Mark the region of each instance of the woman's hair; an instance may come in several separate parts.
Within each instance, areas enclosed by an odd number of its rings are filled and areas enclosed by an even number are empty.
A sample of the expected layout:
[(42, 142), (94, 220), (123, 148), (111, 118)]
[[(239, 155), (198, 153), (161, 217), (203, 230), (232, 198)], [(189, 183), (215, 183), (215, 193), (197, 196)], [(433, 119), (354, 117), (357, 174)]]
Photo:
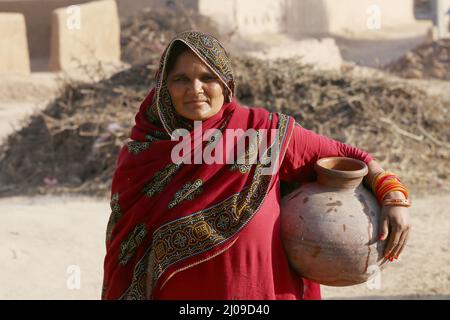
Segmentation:
[(172, 46), (170, 50), (169, 56), (168, 56), (166, 69), (167, 73), (166, 72), (167, 76), (174, 67), (179, 56), (190, 49), (186, 44), (181, 41), (175, 41)]

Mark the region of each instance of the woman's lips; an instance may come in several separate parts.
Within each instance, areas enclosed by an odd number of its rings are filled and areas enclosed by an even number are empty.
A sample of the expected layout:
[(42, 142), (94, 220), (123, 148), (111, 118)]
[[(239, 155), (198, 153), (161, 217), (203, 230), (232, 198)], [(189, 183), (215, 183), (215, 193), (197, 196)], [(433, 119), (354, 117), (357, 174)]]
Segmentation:
[(192, 100), (194, 101), (189, 101), (184, 104), (188, 104), (186, 105), (200, 106), (202, 105), (207, 102), (203, 100)]

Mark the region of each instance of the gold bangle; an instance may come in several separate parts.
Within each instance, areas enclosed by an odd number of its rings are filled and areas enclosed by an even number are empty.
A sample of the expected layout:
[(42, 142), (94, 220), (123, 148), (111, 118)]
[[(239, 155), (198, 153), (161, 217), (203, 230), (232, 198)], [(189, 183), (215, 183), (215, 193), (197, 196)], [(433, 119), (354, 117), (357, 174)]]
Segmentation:
[(389, 206), (397, 206), (410, 207), (411, 205), (411, 201), (408, 199), (386, 199), (382, 201), (382, 205)]

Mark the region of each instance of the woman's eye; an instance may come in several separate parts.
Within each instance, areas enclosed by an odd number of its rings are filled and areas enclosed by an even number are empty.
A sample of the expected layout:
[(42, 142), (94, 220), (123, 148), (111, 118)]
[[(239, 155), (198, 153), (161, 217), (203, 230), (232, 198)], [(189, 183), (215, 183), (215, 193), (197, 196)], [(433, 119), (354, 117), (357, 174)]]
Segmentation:
[(179, 82), (184, 82), (188, 80), (186, 77), (178, 77), (180, 78), (176, 78), (172, 81)]
[(207, 75), (209, 76), (205, 76), (201, 79), (203, 79), (203, 81), (211, 81), (216, 80), (216, 77), (211, 75)]

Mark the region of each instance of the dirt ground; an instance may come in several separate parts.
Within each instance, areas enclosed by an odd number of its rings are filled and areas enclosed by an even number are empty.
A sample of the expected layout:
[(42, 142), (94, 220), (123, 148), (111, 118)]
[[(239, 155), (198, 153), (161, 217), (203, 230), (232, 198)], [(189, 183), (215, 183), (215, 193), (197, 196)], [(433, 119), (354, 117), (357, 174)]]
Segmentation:
[[(0, 199), (0, 249), (0, 264), (2, 268), (0, 275), (0, 299), (100, 299), (103, 268), (103, 260), (105, 252), (104, 237), (109, 211), (109, 204), (107, 199), (80, 197), (68, 197), (42, 196), (33, 198), (17, 197)], [(450, 196), (434, 195), (415, 199), (411, 212), (413, 228), (409, 244), (402, 257), (382, 271), (379, 280), (353, 287), (322, 287), (323, 299), (450, 299), (450, 230)]]
[(44, 196), (36, 198), (18, 197), (0, 199), (0, 261), (2, 268), (0, 275), (0, 299), (100, 299), (103, 268), (102, 263), (105, 252), (104, 237), (107, 220), (109, 216), (109, 204), (107, 200), (84, 198), (48, 197)]

